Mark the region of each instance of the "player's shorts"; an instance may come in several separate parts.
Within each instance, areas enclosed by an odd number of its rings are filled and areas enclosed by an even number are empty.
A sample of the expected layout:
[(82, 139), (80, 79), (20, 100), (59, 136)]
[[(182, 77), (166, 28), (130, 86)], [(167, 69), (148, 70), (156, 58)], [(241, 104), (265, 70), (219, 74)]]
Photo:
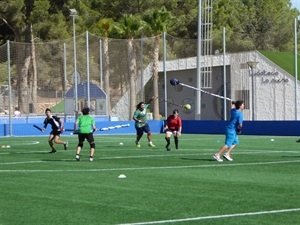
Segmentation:
[(57, 130), (55, 131), (52, 130), (50, 133), (52, 135), (56, 136), (60, 136), (61, 132), (60, 129), (58, 132)]
[(177, 131), (178, 133), (178, 129), (168, 129), (170, 128), (166, 129), (166, 133), (170, 133), (175, 134)]
[(86, 140), (85, 139), (90, 143), (93, 143), (94, 142), (94, 138), (93, 133), (79, 133), (78, 136), (78, 141), (82, 143)]
[(225, 145), (227, 145), (229, 149), (232, 145), (238, 145), (239, 143), (238, 136), (235, 130), (231, 129), (226, 129)]
[(139, 135), (143, 135), (144, 131), (146, 133), (150, 132), (150, 128), (147, 122), (143, 127), (135, 127), (136, 129), (136, 134)]

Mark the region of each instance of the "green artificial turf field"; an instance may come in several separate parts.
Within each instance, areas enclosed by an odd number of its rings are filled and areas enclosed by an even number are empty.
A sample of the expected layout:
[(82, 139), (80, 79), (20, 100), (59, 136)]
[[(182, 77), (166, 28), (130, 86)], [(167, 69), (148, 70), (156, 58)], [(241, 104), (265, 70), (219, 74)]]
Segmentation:
[[(88, 161), (89, 147), (86, 142), (81, 155), (82, 161), (74, 161), (77, 136), (61, 136), (69, 142), (69, 149), (65, 152), (62, 145), (56, 147), (59, 152), (50, 155), (46, 137), (38, 137), (0, 138), (0, 145), (8, 145), (12, 147), (0, 149), (0, 225), (45, 225), (80, 224), (91, 225), (130, 224), (225, 225), (292, 225), (299, 224), (300, 218), (300, 144), (295, 142), (298, 137), (240, 136), (240, 145), (233, 152), (234, 162), (216, 162), (211, 157), (223, 144), (224, 135), (181, 135), (180, 140), (180, 149), (175, 151), (173, 141), (170, 152), (165, 151), (164, 134), (155, 134), (153, 140), (157, 147), (151, 148), (147, 146), (146, 135), (141, 140), (142, 147), (138, 149), (134, 146), (135, 135), (96, 136), (96, 150), (94, 163)], [(124, 174), (127, 178), (118, 178), (119, 174)], [(118, 145), (121, 141), (125, 145)]]

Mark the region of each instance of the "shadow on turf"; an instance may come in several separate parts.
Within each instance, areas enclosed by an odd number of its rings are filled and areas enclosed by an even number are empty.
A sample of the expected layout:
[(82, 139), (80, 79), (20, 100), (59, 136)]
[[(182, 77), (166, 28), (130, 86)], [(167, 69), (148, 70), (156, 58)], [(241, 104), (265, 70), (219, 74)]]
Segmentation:
[(10, 154), (49, 154), (49, 152), (10, 152)]
[(43, 159), (40, 161), (51, 162), (78, 162), (74, 159)]
[(298, 156), (280, 156), (283, 158), (291, 158), (300, 157), (300, 155)]

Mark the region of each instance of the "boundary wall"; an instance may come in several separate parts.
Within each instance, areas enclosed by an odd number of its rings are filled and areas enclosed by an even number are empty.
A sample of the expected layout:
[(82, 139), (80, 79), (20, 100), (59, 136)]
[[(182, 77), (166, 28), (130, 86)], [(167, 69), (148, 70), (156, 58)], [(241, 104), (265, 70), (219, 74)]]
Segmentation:
[[(242, 135), (260, 135), (289, 136), (300, 136), (300, 121), (244, 121), (243, 126)], [(183, 122), (183, 128), (181, 132), (189, 134), (225, 134), (225, 128), (229, 121), (203, 121), (187, 120)]]
[[(242, 135), (250, 135), (283, 136), (300, 136), (300, 121), (244, 121)], [(224, 134), (226, 125), (228, 124), (228, 121), (205, 121), (183, 120), (183, 128), (182, 130), (183, 134)], [(134, 121), (96, 121), (96, 125), (98, 129), (106, 127), (110, 127), (120, 125), (126, 125), (125, 127), (103, 131), (96, 132), (95, 135), (129, 134), (135, 135)], [(43, 120), (40, 120), (39, 123), (12, 123), (12, 136), (48, 136), (51, 130), (49, 125), (44, 133), (41, 132), (33, 127), (33, 124), (43, 127)], [(158, 120), (149, 120), (148, 122), (151, 129), (152, 133), (163, 133), (163, 125), (166, 121)], [(4, 123), (0, 125), (0, 137), (9, 137), (9, 124)], [(66, 121), (64, 127), (67, 129), (72, 129), (75, 123)], [(70, 131), (65, 131), (63, 135), (70, 135)]]

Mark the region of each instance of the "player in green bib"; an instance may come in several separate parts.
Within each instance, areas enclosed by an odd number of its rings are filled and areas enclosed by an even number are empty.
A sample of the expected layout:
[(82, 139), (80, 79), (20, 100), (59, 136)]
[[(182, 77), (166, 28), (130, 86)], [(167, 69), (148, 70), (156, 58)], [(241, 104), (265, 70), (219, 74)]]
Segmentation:
[(89, 160), (93, 162), (93, 158), (95, 150), (95, 145), (93, 133), (97, 130), (96, 127), (95, 123), (94, 118), (89, 115), (90, 108), (83, 108), (82, 111), (83, 116), (78, 117), (75, 123), (74, 128), (74, 133), (79, 127), (78, 132), (78, 144), (77, 146), (75, 159), (80, 162), (80, 152), (83, 146), (85, 139), (89, 142), (90, 146), (90, 156)]
[(133, 116), (133, 120), (135, 121), (136, 136), (136, 140), (135, 142), (137, 147), (140, 147), (140, 143), (139, 142), (142, 137), (144, 133), (147, 133), (147, 136), (149, 144), (147, 144), (151, 147), (155, 147), (155, 146), (152, 142), (152, 136), (149, 125), (148, 126), (147, 119), (147, 115), (146, 111), (149, 106), (154, 99), (154, 97), (152, 97), (147, 103), (143, 102), (140, 102), (137, 106)]

